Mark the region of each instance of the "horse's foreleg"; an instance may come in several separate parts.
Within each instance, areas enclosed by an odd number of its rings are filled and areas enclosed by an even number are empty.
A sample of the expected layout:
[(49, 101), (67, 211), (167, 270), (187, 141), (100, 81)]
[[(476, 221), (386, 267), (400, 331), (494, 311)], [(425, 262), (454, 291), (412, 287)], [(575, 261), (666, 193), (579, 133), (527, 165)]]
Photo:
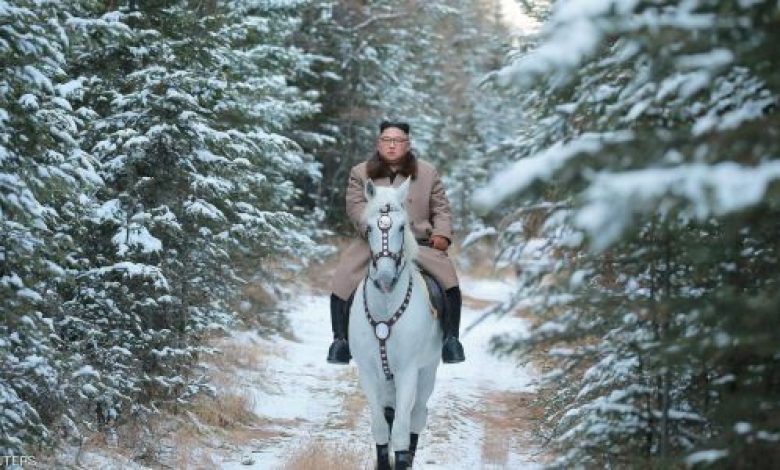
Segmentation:
[(435, 364), (421, 369), (418, 376), (417, 389), (414, 406), (411, 413), (411, 433), (420, 434), (424, 428), (427, 422), (428, 411), (427, 407), (427, 403), (434, 389), (435, 376), (438, 364)]
[(377, 445), (388, 445), (390, 438), (390, 428), (385, 418), (386, 390), (383, 388), (386, 384), (380, 383), (370, 374), (359, 374), (360, 381), (366, 397), (371, 414), (371, 428), (374, 439)]
[(374, 439), (377, 444), (388, 444), (390, 440), (390, 427), (385, 419), (384, 408), (381, 403), (378, 404), (368, 403), (371, 411), (371, 428)]
[(416, 454), (419, 435), (426, 425), (428, 413), (427, 403), (433, 391), (436, 371), (438, 364), (421, 369), (418, 375), (417, 390), (414, 406), (411, 413), (410, 438), (409, 453), (410, 451), (410, 468)]
[(395, 417), (392, 432), (392, 446), (394, 451), (408, 451), (410, 442), (411, 413), (414, 406), (417, 392), (417, 382), (418, 370), (412, 370), (401, 375), (397, 374), (395, 377), (396, 399), (395, 404)]

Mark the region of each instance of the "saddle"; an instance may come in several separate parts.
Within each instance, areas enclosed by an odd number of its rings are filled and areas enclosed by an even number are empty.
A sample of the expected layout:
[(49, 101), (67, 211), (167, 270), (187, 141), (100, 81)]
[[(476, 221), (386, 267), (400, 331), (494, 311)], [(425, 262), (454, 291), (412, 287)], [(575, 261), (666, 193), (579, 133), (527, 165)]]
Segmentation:
[(445, 315), (447, 306), (447, 301), (444, 289), (438, 281), (431, 275), (422, 269), (420, 269), (420, 273), (425, 281), (427, 287), (429, 302), (432, 308), (434, 317), (441, 319)]

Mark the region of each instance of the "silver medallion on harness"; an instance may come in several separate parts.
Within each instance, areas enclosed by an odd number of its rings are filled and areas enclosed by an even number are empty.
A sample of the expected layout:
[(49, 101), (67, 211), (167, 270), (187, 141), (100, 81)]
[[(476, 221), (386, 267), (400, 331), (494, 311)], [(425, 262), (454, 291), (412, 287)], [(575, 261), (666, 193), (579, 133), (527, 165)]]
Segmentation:
[(377, 224), (380, 229), (385, 230), (389, 229), (392, 225), (392, 218), (387, 215), (383, 215), (378, 218)]
[(378, 322), (375, 327), (375, 335), (378, 339), (383, 340), (387, 339), (390, 333), (390, 329), (386, 322)]

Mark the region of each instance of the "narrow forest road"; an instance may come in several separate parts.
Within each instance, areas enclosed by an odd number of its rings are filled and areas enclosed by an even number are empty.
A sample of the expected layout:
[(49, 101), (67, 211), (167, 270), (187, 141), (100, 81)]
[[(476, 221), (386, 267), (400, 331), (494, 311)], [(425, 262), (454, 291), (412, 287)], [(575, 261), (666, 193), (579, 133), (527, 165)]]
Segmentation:
[[(210, 458), (219, 468), (238, 469), (373, 468), (374, 448), (365, 401), (357, 380), (357, 370), (353, 363), (347, 366), (333, 366), (324, 361), (331, 338), (328, 296), (303, 292), (284, 304), (293, 337), (276, 336), (264, 338), (252, 331), (237, 333), (230, 338), (234, 348), (258, 357), (258, 366), (238, 372), (230, 384), (249, 394), (251, 405), (262, 421), (254, 436), (249, 432), (243, 443), (227, 443), (211, 453)], [(534, 370), (530, 367), (517, 367), (510, 358), (497, 358), (489, 353), (489, 339), (496, 334), (526, 330), (528, 322), (518, 317), (497, 318), (491, 315), (462, 337), (467, 357), (466, 363), (440, 366), (435, 391), (429, 403), (429, 424), (422, 436), (414, 468), (441, 469), (534, 468), (537, 450), (532, 443), (530, 410), (524, 407), (532, 398)], [(505, 300), (512, 288), (504, 282), (463, 279), (464, 309), (461, 329), (468, 327), (494, 302)]]

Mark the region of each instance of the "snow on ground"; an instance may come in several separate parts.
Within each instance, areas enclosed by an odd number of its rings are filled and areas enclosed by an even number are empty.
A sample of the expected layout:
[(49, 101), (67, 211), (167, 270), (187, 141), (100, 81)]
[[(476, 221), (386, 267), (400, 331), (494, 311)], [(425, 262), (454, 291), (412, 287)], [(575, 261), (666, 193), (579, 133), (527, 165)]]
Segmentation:
[[(278, 431), (277, 437), (256, 440), (251, 447), (212, 457), (219, 467), (227, 469), (251, 468), (264, 469), (283, 468), (293, 455), (312, 442), (336, 448), (343, 448), (345, 444), (365, 456), (364, 468), (373, 468), (374, 445), (369, 426), (368, 411), (363, 402), (355, 365), (339, 366), (327, 364), (325, 358), (331, 337), (328, 296), (306, 294), (287, 302), (285, 308), (295, 336), (294, 340), (279, 336), (265, 339), (252, 332), (236, 333), (236, 341), (265, 343), (274, 354), (267, 358), (261, 371), (247, 373), (242, 379), (255, 396), (255, 413), (264, 418), (270, 418)], [(536, 468), (531, 455), (538, 449), (521, 448), (519, 436), (529, 430), (510, 430), (502, 434), (504, 440), (500, 458), (485, 459), (485, 449), (497, 447), (485, 440), (494, 435), (481, 417), (496, 412), (487, 397), (502, 392), (531, 392), (535, 373), (529, 366), (517, 367), (510, 358), (497, 358), (489, 353), (489, 340), (493, 335), (527, 330), (526, 320), (514, 317), (497, 318), (490, 316), (461, 337), (468, 358), (465, 363), (439, 366), (436, 388), (429, 402), (429, 425), (421, 436), (415, 469)], [(463, 278), (461, 286), (464, 296), (495, 302), (506, 300), (513, 287), (509, 283)], [(482, 316), (483, 312), (464, 307), (460, 331)], [(350, 402), (360, 404), (358, 411), (347, 409)], [(254, 374), (263, 375), (259, 380)]]

